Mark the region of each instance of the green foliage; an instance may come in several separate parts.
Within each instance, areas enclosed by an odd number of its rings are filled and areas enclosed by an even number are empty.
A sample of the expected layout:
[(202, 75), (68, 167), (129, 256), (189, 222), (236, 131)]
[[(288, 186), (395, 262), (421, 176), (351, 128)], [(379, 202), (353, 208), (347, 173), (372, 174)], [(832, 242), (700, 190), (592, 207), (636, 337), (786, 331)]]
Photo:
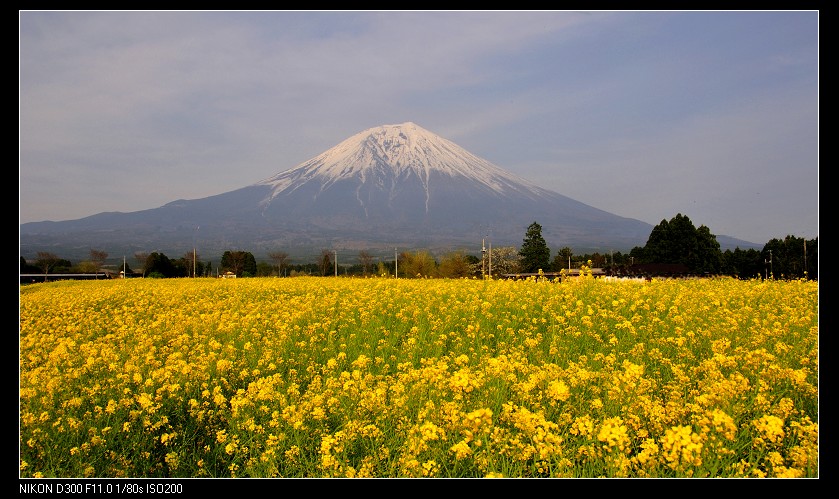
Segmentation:
[(41, 270), (37, 266), (28, 264), (25, 258), (21, 256), (20, 259), (20, 273), (23, 274), (40, 273)]
[(553, 271), (560, 271), (566, 269), (570, 267), (570, 260), (573, 255), (571, 248), (566, 246), (560, 249), (553, 259), (550, 269)]
[(320, 275), (323, 276), (332, 273), (333, 275), (335, 271), (333, 262), (332, 257), (333, 252), (324, 248), (321, 252), (320, 257), (318, 261), (318, 266), (320, 270)]
[(162, 277), (177, 277), (177, 270), (173, 262), (163, 253), (153, 252), (147, 258), (145, 268), (148, 276), (153, 273), (158, 274)]
[[(722, 252), (714, 234), (704, 225), (696, 228), (687, 216), (678, 213), (673, 219), (662, 221), (652, 230), (645, 246), (635, 247), (628, 253), (615, 252), (575, 255), (570, 247), (562, 247), (550, 261), (550, 251), (542, 234), (542, 226), (535, 222), (528, 227), (521, 248), (509, 247), (491, 248), (491, 257), (484, 262), (474, 255), (455, 252), (444, 255), (438, 264), (428, 250), (407, 251), (399, 255), (399, 275), (405, 277), (462, 277), (479, 274), (483, 264), (494, 277), (503, 274), (558, 271), (571, 267), (576, 269), (590, 260), (594, 268), (617, 269), (635, 264), (676, 263), (685, 265), (693, 274), (724, 275), (746, 278), (765, 277), (818, 279), (818, 239), (808, 240), (789, 235), (782, 239), (771, 239), (761, 251), (736, 249)], [(324, 249), (316, 261), (292, 265), (288, 253), (281, 251), (269, 252), (268, 256), (274, 265), (263, 262), (257, 263), (252, 253), (245, 251), (225, 251), (219, 268), (214, 268), (211, 262), (194, 261), (192, 253), (173, 261), (162, 253), (135, 252), (138, 271), (146, 275), (152, 271), (166, 278), (192, 276), (208, 276), (230, 271), (239, 276), (297, 275), (301, 274), (331, 276), (334, 272), (333, 251)], [(91, 260), (76, 265), (49, 252), (37, 252), (38, 258), (30, 262), (21, 256), (20, 272), (56, 274), (97, 270), (108, 253), (91, 249)], [(370, 252), (362, 251), (358, 255), (359, 265), (341, 265), (339, 275), (394, 275), (393, 260), (374, 262)]]
[(205, 275), (209, 269), (209, 263), (206, 264), (200, 261), (199, 257), (192, 252), (188, 252), (187, 254), (172, 262), (175, 268), (175, 273), (174, 277), (184, 277), (201, 276)]
[(257, 271), (256, 275), (261, 277), (274, 276), (278, 274), (274, 267), (270, 264), (266, 262), (258, 262), (257, 265)]
[(683, 264), (693, 272), (702, 273), (715, 273), (719, 272), (721, 265), (720, 247), (715, 235), (711, 234), (709, 229), (703, 225), (697, 230), (688, 217), (678, 213), (671, 221), (662, 220), (660, 224), (654, 227), (643, 250), (643, 255), (639, 263), (656, 263)]
[(743, 250), (737, 247), (735, 250), (726, 250), (721, 257), (722, 261), (721, 274), (735, 276), (742, 278), (751, 278), (762, 277), (764, 268), (763, 260), (760, 252), (754, 249)]
[(245, 251), (225, 251), (221, 259), (221, 271), (224, 272), (230, 271), (234, 273), (239, 277), (244, 277), (246, 272), (250, 276), (255, 276), (257, 273), (257, 267), (255, 259), (252, 253)]
[(808, 241), (788, 234), (784, 239), (773, 239), (768, 242), (760, 253), (759, 259), (762, 264), (764, 275), (771, 274), (776, 278), (800, 278), (805, 276), (805, 270), (807, 278), (818, 279), (818, 238)]
[(526, 273), (537, 272), (542, 268), (543, 271), (549, 269), (550, 261), (550, 251), (542, 234), (542, 226), (534, 221), (527, 229), (522, 246), (519, 252), (521, 259), (520, 263), (521, 271)]

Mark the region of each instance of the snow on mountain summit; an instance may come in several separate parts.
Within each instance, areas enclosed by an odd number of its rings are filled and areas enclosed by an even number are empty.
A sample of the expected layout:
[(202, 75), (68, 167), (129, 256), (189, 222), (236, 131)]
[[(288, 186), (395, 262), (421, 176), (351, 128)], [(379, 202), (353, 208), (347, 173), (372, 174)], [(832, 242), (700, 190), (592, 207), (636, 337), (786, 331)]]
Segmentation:
[(385, 188), (396, 179), (416, 176), (423, 184), (426, 191), (434, 187), (429, 184), (444, 177), (439, 175), (465, 178), (501, 195), (513, 192), (532, 196), (542, 189), (465, 150), (461, 147), (411, 122), (395, 125), (385, 125), (368, 129), (352, 136), (319, 155), (291, 169), (277, 174), (256, 184), (272, 186), (272, 197), (295, 190), (305, 183), (319, 182), (321, 191), (340, 181), (349, 180), (363, 184), (371, 182)]

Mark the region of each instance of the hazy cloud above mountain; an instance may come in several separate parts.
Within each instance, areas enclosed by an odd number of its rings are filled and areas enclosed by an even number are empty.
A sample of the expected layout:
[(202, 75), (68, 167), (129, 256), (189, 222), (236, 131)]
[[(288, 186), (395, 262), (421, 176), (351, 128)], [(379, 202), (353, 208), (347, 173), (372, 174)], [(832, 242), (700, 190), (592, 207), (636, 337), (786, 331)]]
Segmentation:
[(818, 12), (24, 12), (20, 12), (20, 222), (75, 219), (105, 211), (133, 211), (157, 207), (174, 200), (201, 198), (249, 185), (294, 167), (368, 127), (412, 121), (515, 174), (600, 209), (653, 224), (681, 213), (714, 232), (760, 243), (788, 234), (814, 239), (818, 234)]

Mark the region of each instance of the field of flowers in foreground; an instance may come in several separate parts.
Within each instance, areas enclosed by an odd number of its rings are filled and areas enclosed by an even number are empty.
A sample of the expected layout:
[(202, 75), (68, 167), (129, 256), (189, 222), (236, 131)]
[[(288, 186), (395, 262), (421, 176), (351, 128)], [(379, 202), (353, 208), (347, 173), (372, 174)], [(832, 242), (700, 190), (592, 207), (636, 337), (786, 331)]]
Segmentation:
[(818, 284), (805, 281), (667, 280), (647, 282), (619, 282), (588, 278), (566, 282), (294, 277), (288, 278), (68, 281), (20, 287), (20, 477), (818, 477)]

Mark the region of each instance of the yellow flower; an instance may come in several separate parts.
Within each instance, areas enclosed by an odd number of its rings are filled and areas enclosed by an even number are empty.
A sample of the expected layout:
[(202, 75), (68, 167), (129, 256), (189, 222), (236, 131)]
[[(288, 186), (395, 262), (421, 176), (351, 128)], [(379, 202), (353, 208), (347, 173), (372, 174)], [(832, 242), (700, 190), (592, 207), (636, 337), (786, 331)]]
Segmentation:
[(160, 440), (163, 445), (165, 446), (169, 445), (170, 442), (174, 440), (176, 436), (176, 432), (171, 432), (173, 433), (164, 433), (160, 436)]
[(642, 468), (647, 466), (652, 463), (652, 462), (659, 451), (659, 447), (652, 438), (646, 438), (641, 444), (641, 451), (632, 458), (633, 461), (639, 464)]
[(569, 431), (572, 434), (586, 437), (592, 435), (594, 430), (594, 423), (591, 417), (587, 415), (583, 415), (575, 419)]
[(319, 407), (314, 407), (311, 412), (312, 417), (313, 419), (318, 421), (323, 420), (326, 418), (326, 413), (324, 409), (323, 408), (318, 406)]
[(472, 452), (468, 445), (465, 441), (461, 441), (451, 447), (450, 449), (455, 455), (456, 459), (463, 459), (468, 456)]
[(433, 460), (428, 460), (422, 464), (422, 470), (423, 476), (435, 476), (439, 471), (439, 465)]
[(719, 409), (715, 409), (710, 412), (711, 421), (714, 430), (722, 434), (725, 439), (732, 441), (735, 439), (737, 428), (732, 417)]
[(662, 453), (666, 460), (669, 467), (674, 470), (683, 471), (692, 466), (700, 466), (702, 463), (701, 454), (703, 445), (699, 436), (691, 430), (691, 426), (675, 426), (667, 430), (661, 440)]
[(146, 393), (141, 393), (137, 398), (137, 400), (140, 405), (143, 409), (147, 409), (153, 405), (153, 401), (151, 397)]
[(566, 401), (570, 397), (571, 393), (569, 388), (563, 381), (559, 380), (549, 382), (547, 389), (547, 395), (551, 400), (558, 401)]
[(629, 438), (626, 426), (619, 417), (605, 419), (598, 434), (598, 440), (604, 443), (604, 448), (607, 450), (614, 448), (622, 452), (626, 449), (629, 443)]
[(170, 452), (165, 455), (164, 461), (168, 464), (170, 468), (174, 470), (178, 468), (179, 461), (178, 456), (176, 452)]
[(371, 359), (365, 355), (361, 354), (356, 360), (352, 362), (352, 366), (360, 369), (364, 369), (371, 363)]
[(753, 422), (753, 424), (761, 434), (762, 439), (774, 444), (780, 443), (780, 442), (784, 437), (784, 421), (779, 417), (770, 415), (766, 415)]

